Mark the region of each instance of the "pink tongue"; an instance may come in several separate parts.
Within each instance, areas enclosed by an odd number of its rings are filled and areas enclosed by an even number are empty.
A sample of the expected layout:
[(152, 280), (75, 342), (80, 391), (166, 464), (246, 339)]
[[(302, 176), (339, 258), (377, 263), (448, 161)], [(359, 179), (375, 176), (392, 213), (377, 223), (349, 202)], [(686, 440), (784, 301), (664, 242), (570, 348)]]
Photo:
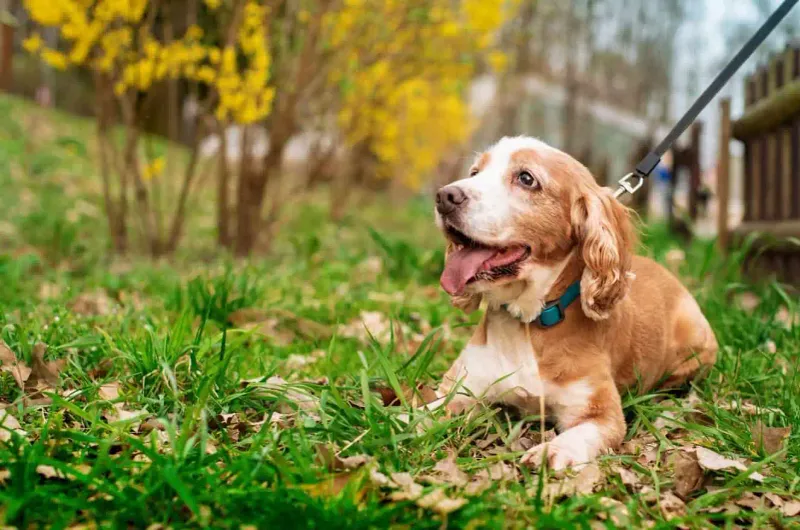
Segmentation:
[(461, 293), (469, 280), (477, 274), (484, 262), (488, 260), (498, 253), (498, 249), (494, 248), (469, 248), (465, 247), (450, 254), (446, 260), (445, 267), (440, 279), (440, 284), (447, 293), (451, 295), (457, 295)]

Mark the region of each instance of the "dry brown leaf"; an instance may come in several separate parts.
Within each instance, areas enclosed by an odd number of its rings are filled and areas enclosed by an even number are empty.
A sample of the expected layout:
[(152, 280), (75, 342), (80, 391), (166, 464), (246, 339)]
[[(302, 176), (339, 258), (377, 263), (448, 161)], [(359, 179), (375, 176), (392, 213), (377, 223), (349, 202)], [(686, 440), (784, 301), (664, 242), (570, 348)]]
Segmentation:
[(43, 300), (48, 300), (59, 297), (62, 293), (62, 289), (60, 285), (52, 283), (44, 282), (40, 284), (39, 291), (39, 298)]
[[(142, 420), (149, 414), (145, 409), (133, 410), (125, 409), (126, 403), (115, 403), (111, 408), (104, 411), (103, 415), (107, 421), (111, 423), (135, 420)], [(139, 430), (139, 422), (133, 422), (130, 426), (132, 430)]]
[(745, 292), (740, 294), (735, 297), (735, 302), (740, 308), (749, 313), (753, 311), (757, 308), (761, 301), (759, 297), (753, 293), (749, 292)]
[(100, 398), (108, 401), (113, 401), (119, 398), (119, 383), (115, 382), (112, 382), (101, 385), (100, 389), (98, 390), (98, 394)]
[(446, 495), (443, 489), (438, 489), (416, 500), (416, 504), (423, 508), (430, 509), (435, 512), (444, 515), (448, 514), (457, 510), (463, 506), (467, 501), (461, 498), (457, 499), (451, 498)]
[(412, 476), (408, 473), (402, 472), (404, 473), (393, 473), (390, 475), (392, 483), (389, 485), (400, 489), (398, 491), (393, 491), (389, 498), (394, 501), (411, 500), (416, 500), (422, 495), (423, 487), (415, 482)]
[(609, 518), (615, 526), (620, 527), (628, 526), (630, 517), (630, 514), (626, 506), (620, 501), (607, 497), (601, 497), (599, 500), (600, 504), (607, 510), (599, 515), (603, 519)]
[(383, 313), (375, 311), (362, 311), (359, 317), (340, 327), (339, 331), (339, 335), (343, 337), (356, 339), (362, 342), (368, 342), (370, 335), (382, 343), (390, 339), (392, 329), (391, 322)]
[(792, 517), (797, 516), (800, 512), (800, 500), (794, 500), (787, 502), (783, 505), (781, 510), (783, 514), (788, 517)]
[(780, 496), (771, 492), (764, 493), (764, 497), (768, 499), (774, 506), (779, 508), (783, 506), (785, 502)]
[(641, 477), (633, 471), (625, 467), (619, 465), (612, 468), (620, 477), (624, 485), (628, 486), (635, 489), (642, 485)]
[(545, 490), (546, 496), (552, 499), (563, 497), (573, 496), (577, 494), (587, 495), (592, 493), (596, 487), (605, 477), (597, 464), (592, 463), (583, 467), (578, 474), (565, 480), (557, 481), (552, 481), (546, 485)]
[(49, 465), (38, 465), (36, 468), (36, 472), (41, 475), (46, 479), (55, 478), (65, 478), (63, 474), (59, 471)]
[(110, 314), (115, 306), (115, 302), (108, 295), (104, 289), (97, 289), (95, 291), (84, 293), (75, 298), (68, 306), (74, 313), (84, 316), (102, 316)]
[(26, 382), (31, 374), (31, 368), (29, 367), (23, 362), (17, 359), (13, 351), (8, 346), (8, 345), (0, 339), (0, 370), (11, 373), (14, 379), (20, 388), (24, 388)]
[(501, 461), (493, 464), (488, 468), (489, 478), (493, 481), (513, 481), (517, 479), (518, 475), (517, 469), (505, 462)]
[(791, 433), (791, 426), (787, 427), (765, 427), (761, 421), (757, 421), (753, 430), (753, 437), (756, 444), (756, 449), (765, 453), (771, 455), (780, 451), (784, 448), (785, 443)]
[(763, 508), (764, 504), (763, 499), (759, 497), (748, 491), (746, 492), (739, 498), (734, 501), (736, 505), (748, 508), (755, 510)]
[(686, 506), (682, 500), (670, 492), (663, 493), (659, 502), (660, 509), (664, 517), (668, 520), (685, 515), (686, 511)]
[(392, 481), (384, 474), (377, 470), (376, 466), (372, 466), (369, 470), (369, 478), (373, 485), (380, 487), (389, 487), (392, 485)]
[(775, 316), (775, 319), (785, 327), (789, 329), (800, 324), (800, 315), (796, 312), (790, 312), (785, 306), (781, 306)]
[(674, 485), (675, 491), (680, 498), (686, 499), (695, 491), (702, 487), (704, 480), (704, 474), (703, 470), (699, 464), (696, 454), (692, 453), (677, 451), (672, 456), (674, 472)]
[[(741, 471), (746, 471), (747, 467), (743, 462), (727, 458), (707, 448), (697, 446), (695, 449), (699, 466), (706, 470), (715, 471), (735, 469)], [(748, 476), (755, 481), (762, 482), (764, 478), (759, 472), (753, 472)]]
[(492, 433), (485, 438), (481, 440), (475, 442), (476, 447), (482, 450), (492, 445), (497, 440), (500, 438), (500, 435), (496, 433)]
[(16, 417), (11, 414), (7, 409), (0, 410), (0, 441), (7, 442), (12, 438), (12, 432), (15, 432), (21, 436), (25, 436), (27, 433), (22, 429), (20, 424)]
[(306, 355), (298, 354), (290, 354), (285, 363), (285, 367), (290, 370), (299, 370), (317, 362), (319, 360), (324, 357), (326, 353), (324, 350), (318, 350)]
[(491, 483), (488, 470), (482, 470), (474, 475), (471, 481), (467, 485), (464, 490), (464, 494), (470, 496), (475, 496), (479, 495), (491, 487)]
[(328, 469), (332, 471), (352, 470), (360, 467), (368, 463), (372, 458), (365, 455), (358, 455), (347, 457), (340, 457), (336, 452), (326, 445), (320, 444), (316, 446), (318, 461)]
[(60, 378), (60, 373), (64, 368), (66, 364), (66, 360), (62, 359), (51, 361), (43, 360), (47, 350), (47, 345), (43, 343), (38, 343), (33, 346), (32, 354), (31, 373), (25, 386), (25, 390), (30, 393), (37, 391), (41, 392), (46, 391), (50, 391), (59, 384)]
[(432, 483), (437, 484), (450, 484), (462, 487), (466, 485), (469, 479), (468, 475), (459, 468), (456, 462), (456, 455), (453, 451), (445, 459), (437, 462), (432, 473), (420, 478)]

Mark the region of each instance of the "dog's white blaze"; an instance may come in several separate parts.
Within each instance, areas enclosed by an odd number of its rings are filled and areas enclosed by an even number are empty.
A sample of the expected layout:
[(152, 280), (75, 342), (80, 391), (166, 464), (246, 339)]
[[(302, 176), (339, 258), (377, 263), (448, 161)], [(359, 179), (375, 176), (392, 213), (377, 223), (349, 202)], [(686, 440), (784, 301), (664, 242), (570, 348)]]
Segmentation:
[(487, 343), (483, 345), (470, 344), (462, 352), (454, 364), (445, 376), (441, 387), (446, 393), (456, 387), (461, 392), (467, 391), (478, 398), (492, 402), (503, 402), (522, 407), (532, 413), (538, 413), (538, 397), (542, 395), (543, 386), (533, 348), (520, 322), (504, 312), (496, 312), (487, 323)]
[[(465, 227), (474, 238), (488, 242), (509, 240), (511, 236), (512, 227), (510, 221), (516, 211), (514, 199), (504, 182), (514, 153), (524, 149), (553, 150), (550, 146), (536, 139), (527, 137), (504, 138), (488, 150), (490, 162), (475, 176), (459, 180), (452, 184), (463, 189), (472, 200), (467, 207), (468, 214), (464, 217)], [(539, 178), (549, 178), (546, 168), (533, 168)]]

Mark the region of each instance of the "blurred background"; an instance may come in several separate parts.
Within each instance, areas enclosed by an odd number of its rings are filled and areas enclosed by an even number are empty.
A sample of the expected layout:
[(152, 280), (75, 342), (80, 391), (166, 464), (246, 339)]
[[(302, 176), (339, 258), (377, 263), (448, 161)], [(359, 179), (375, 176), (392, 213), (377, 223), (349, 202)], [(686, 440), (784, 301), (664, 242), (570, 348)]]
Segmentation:
[[(269, 0), (0, 0), (0, 135), (0, 179), (9, 202), (0, 237), (67, 253), (77, 240), (93, 239), (109, 254), (160, 257), (188, 247), (210, 252), (220, 247), (240, 256), (270, 251), (290, 210), (307, 200), (328, 202), (326, 222), (334, 223), (386, 193), (392, 202), (429, 194), (441, 184), (462, 177), (474, 154), (504, 135), (529, 134), (564, 149), (586, 164), (603, 184), (616, 182), (666, 131), (779, 2), (772, 0)], [(715, 177), (719, 139), (718, 103), (713, 103), (665, 162), (637, 207), (650, 216), (689, 217), (694, 233), (715, 234)], [(796, 12), (725, 89), (738, 115), (744, 106), (744, 77), (773, 52), (789, 43), (800, 21)], [(734, 145), (730, 167), (730, 225), (735, 226), (743, 215), (741, 149)], [(57, 192), (48, 200), (44, 182)]]

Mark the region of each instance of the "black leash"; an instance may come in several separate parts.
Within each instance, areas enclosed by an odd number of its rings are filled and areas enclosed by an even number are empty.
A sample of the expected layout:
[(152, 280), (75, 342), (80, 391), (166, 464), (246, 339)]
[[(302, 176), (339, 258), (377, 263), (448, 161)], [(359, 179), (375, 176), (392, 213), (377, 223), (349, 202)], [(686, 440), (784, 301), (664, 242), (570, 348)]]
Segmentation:
[(785, 0), (718, 75), (656, 148), (645, 156), (636, 167), (634, 172), (630, 173), (618, 181), (619, 187), (614, 196), (619, 197), (625, 192), (632, 194), (638, 190), (660, 162), (662, 157), (671, 146), (684, 132), (756, 49), (785, 17), (800, 0)]

